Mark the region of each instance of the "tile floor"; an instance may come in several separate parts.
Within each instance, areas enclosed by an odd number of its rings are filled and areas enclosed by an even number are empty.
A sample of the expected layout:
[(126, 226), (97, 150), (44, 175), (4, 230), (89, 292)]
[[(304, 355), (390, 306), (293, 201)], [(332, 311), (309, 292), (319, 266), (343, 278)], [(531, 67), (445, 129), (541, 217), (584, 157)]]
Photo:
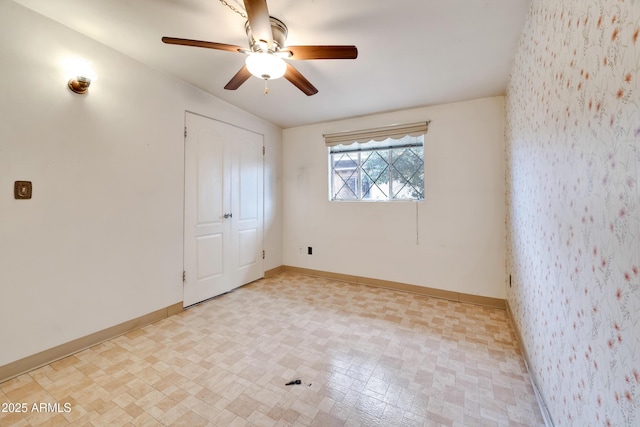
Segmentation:
[[(0, 403), (28, 403), (27, 414), (0, 413), (0, 425), (103, 426), (447, 426), (544, 426), (512, 329), (503, 310), (482, 307), (290, 273), (284, 273), (254, 283), (170, 317), (0, 384)], [(33, 403), (58, 404), (41, 412), (32, 411)], [(284, 386), (293, 379), (301, 379), (300, 385)]]

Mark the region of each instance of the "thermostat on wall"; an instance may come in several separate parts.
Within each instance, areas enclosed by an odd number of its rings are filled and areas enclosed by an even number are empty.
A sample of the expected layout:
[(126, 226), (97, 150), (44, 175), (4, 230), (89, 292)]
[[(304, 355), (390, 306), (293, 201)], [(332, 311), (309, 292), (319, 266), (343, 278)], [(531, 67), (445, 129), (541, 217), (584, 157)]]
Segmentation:
[(14, 195), (15, 199), (31, 199), (32, 193), (32, 181), (15, 181), (14, 188)]

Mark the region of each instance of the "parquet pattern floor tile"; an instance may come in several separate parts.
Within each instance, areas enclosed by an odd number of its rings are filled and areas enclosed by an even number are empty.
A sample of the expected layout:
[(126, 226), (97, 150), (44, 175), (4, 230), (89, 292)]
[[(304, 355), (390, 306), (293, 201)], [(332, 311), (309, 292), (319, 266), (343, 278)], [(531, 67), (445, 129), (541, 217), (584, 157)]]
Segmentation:
[[(459, 303), (395, 291), (306, 276), (288, 272), (255, 282), (161, 321), (103, 343), (0, 384), (0, 402), (27, 403), (27, 413), (0, 413), (0, 425), (12, 426), (332, 426), (544, 426), (515, 337), (504, 310)], [(40, 412), (32, 410), (34, 403), (59, 404)], [(298, 378), (301, 384), (284, 385)]]

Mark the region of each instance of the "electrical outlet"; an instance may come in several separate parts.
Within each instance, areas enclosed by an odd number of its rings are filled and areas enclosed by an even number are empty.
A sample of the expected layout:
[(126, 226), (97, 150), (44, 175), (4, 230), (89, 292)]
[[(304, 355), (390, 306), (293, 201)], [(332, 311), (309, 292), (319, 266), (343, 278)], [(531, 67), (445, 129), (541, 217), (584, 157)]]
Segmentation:
[(312, 255), (312, 247), (309, 246), (307, 249), (307, 253), (308, 255)]

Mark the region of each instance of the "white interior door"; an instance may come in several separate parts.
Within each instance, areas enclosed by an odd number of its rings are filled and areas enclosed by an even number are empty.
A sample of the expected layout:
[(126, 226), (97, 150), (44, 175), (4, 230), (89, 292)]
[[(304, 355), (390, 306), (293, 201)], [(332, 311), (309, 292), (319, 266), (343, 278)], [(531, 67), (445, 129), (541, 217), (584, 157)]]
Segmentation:
[(231, 224), (232, 246), (235, 254), (232, 258), (232, 274), (234, 278), (232, 282), (239, 286), (258, 279), (264, 275), (263, 257), (263, 165), (262, 136), (238, 129), (240, 131), (235, 139), (234, 164), (232, 171), (233, 195), (231, 202), (231, 209), (233, 216)]
[(186, 117), (185, 158), (184, 267), (185, 271), (184, 296), (184, 306), (188, 306), (229, 291), (244, 284), (262, 277), (264, 272), (262, 259), (263, 227), (263, 175), (262, 136), (219, 121), (188, 113)]

